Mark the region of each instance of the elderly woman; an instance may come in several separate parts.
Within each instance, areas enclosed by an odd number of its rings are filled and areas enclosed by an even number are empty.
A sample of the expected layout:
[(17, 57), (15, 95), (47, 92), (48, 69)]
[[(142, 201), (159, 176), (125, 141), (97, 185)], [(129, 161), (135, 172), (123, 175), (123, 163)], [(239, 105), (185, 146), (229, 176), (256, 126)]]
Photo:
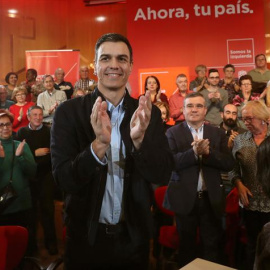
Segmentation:
[(189, 89), (195, 92), (198, 92), (205, 89), (209, 87), (207, 80), (206, 74), (207, 72), (207, 67), (204, 65), (198, 65), (195, 67), (195, 71), (197, 75), (197, 77), (192, 81), (190, 83)]
[(6, 91), (7, 89), (7, 99), (10, 100), (11, 100), (13, 91), (17, 85), (18, 80), (18, 76), (17, 74), (13, 72), (9, 72), (5, 77), (5, 82), (6, 80), (7, 85), (5, 85)]
[(32, 102), (28, 102), (26, 101), (27, 91), (25, 87), (21, 86), (20, 87), (16, 87), (13, 92), (12, 99), (16, 102), (14, 105), (10, 106), (9, 110), (14, 116), (14, 120), (12, 129), (13, 133), (15, 133), (22, 127), (26, 127), (29, 123), (29, 121), (27, 117), (27, 111), (31, 106), (36, 105)]
[(12, 176), (12, 180), (11, 184), (17, 194), (16, 199), (6, 208), (0, 213), (0, 226), (7, 225), (16, 225), (25, 227), (29, 229), (29, 243), (31, 244), (31, 217), (31, 198), (29, 184), (29, 180), (35, 176), (36, 168), (36, 164), (29, 147), (25, 142), (26, 141), (20, 142), (12, 140), (12, 128), (13, 116), (8, 112), (0, 108), (0, 190), (3, 190), (9, 183)]
[(233, 105), (237, 106), (239, 114), (240, 114), (242, 108), (248, 101), (255, 100), (259, 100), (260, 98), (260, 94), (258, 93), (253, 93), (252, 90), (252, 77), (249, 75), (242, 75), (239, 80), (240, 90), (238, 94), (237, 93), (233, 99)]
[(160, 83), (157, 77), (152, 75), (153, 76), (148, 76), (145, 81), (145, 94), (147, 90), (151, 92), (151, 99), (152, 103), (160, 102), (164, 102), (168, 104), (168, 100), (166, 95), (162, 93), (161, 92), (160, 87)]
[(220, 80), (219, 85), (218, 83), (219, 87), (220, 87), (228, 91), (228, 102), (231, 103), (233, 102), (233, 99), (239, 90), (240, 88), (238, 84), (238, 80), (239, 79), (235, 78), (234, 79), (235, 69), (234, 65), (230, 64), (226, 64), (223, 69), (224, 75), (224, 79)]
[[(270, 129), (268, 123), (270, 114), (265, 104), (260, 101), (250, 101), (242, 108), (242, 119), (245, 124), (248, 131), (237, 136), (234, 141), (234, 146), (232, 152), (236, 160), (236, 166), (230, 173), (230, 178), (232, 182), (238, 188), (240, 202), (243, 207), (243, 211), (248, 240), (248, 246), (247, 250), (248, 254), (248, 267), (245, 269), (253, 269), (257, 237), (264, 224), (270, 221), (270, 197), (265, 193), (261, 183), (258, 179), (256, 161), (256, 156), (259, 145), (270, 135)], [(263, 164), (269, 168), (270, 164)]]

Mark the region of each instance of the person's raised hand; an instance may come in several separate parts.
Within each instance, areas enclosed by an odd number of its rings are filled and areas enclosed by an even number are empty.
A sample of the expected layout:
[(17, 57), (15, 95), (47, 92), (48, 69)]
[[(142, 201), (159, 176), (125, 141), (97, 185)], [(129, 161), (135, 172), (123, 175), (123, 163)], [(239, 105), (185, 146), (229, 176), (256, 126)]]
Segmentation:
[(111, 122), (109, 116), (107, 112), (107, 105), (106, 101), (102, 101), (101, 97), (98, 97), (93, 107), (92, 112), (90, 117), (90, 121), (93, 129), (96, 136), (96, 139), (93, 141), (92, 146), (93, 150), (97, 156), (101, 159), (103, 158), (106, 152), (106, 151), (110, 144), (111, 140)]
[(150, 91), (146, 91), (146, 92), (145, 96), (141, 96), (139, 101), (139, 105), (137, 109), (134, 113), (131, 119), (130, 126), (130, 135), (134, 145), (137, 150), (140, 148), (147, 128), (150, 122), (151, 116), (152, 105), (151, 100)]

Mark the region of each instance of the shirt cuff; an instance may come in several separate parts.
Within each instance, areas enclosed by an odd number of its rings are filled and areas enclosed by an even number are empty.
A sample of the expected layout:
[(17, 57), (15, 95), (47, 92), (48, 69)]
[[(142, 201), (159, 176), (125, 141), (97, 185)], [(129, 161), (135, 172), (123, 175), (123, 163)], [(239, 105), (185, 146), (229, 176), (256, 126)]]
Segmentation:
[(107, 165), (108, 161), (106, 156), (104, 156), (104, 157), (101, 161), (94, 152), (92, 147), (92, 143), (91, 142), (90, 149), (92, 154), (98, 163), (104, 166)]

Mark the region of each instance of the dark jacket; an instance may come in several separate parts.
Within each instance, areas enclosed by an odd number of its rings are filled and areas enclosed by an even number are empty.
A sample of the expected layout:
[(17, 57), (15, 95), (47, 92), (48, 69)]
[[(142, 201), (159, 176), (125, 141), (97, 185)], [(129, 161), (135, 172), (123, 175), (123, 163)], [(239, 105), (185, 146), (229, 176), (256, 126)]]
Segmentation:
[(234, 160), (230, 151), (227, 146), (227, 139), (224, 132), (220, 129), (209, 124), (204, 125), (203, 137), (204, 139), (208, 138), (210, 142), (210, 155), (202, 157), (201, 165), (198, 159), (195, 155), (191, 145), (193, 138), (186, 121), (169, 129), (166, 134), (169, 142), (169, 144), (174, 156), (175, 167), (168, 188), (164, 204), (169, 209), (181, 215), (188, 215), (194, 207), (197, 194), (197, 190), (200, 168), (201, 167), (204, 181), (205, 181), (211, 205), (216, 215), (217, 216), (221, 216), (224, 210), (225, 202), (224, 191), (220, 171), (229, 171), (233, 168)]
[[(51, 143), (51, 147), (53, 171), (54, 176), (57, 182), (66, 193), (66, 223), (68, 236), (72, 238), (88, 237), (90, 245), (94, 243), (106, 182), (107, 172), (107, 166), (103, 166), (99, 164), (91, 153), (90, 146), (95, 139), (95, 135), (90, 122), (91, 111), (97, 97), (102, 95), (96, 88), (95, 91), (91, 94), (68, 101), (60, 105), (56, 111), (52, 128)], [(121, 136), (126, 148), (126, 153), (124, 177), (123, 205), (124, 217), (127, 224), (130, 235), (135, 243), (141, 243), (149, 240), (151, 228), (150, 214), (151, 196), (151, 183), (160, 183), (168, 181), (171, 173), (173, 161), (166, 137), (164, 133), (159, 109), (153, 106), (151, 120), (147, 130), (141, 147), (139, 151), (135, 151), (130, 135), (130, 121), (132, 116), (138, 105), (138, 100), (131, 98), (127, 91), (124, 100), (125, 115), (120, 127)]]

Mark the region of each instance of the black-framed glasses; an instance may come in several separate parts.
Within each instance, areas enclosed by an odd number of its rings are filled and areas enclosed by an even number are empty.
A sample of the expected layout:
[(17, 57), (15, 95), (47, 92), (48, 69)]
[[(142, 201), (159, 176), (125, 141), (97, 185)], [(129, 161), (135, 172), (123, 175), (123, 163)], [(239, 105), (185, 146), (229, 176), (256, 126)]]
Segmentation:
[(253, 117), (241, 117), (243, 118), (239, 118), (244, 122), (246, 122), (251, 123), (253, 119), (256, 119)]
[(3, 129), (5, 127), (9, 128), (13, 125), (12, 124), (11, 122), (6, 122), (8, 123), (0, 123), (0, 129)]
[(208, 77), (211, 79), (220, 79), (220, 77), (218, 76), (214, 77)]

